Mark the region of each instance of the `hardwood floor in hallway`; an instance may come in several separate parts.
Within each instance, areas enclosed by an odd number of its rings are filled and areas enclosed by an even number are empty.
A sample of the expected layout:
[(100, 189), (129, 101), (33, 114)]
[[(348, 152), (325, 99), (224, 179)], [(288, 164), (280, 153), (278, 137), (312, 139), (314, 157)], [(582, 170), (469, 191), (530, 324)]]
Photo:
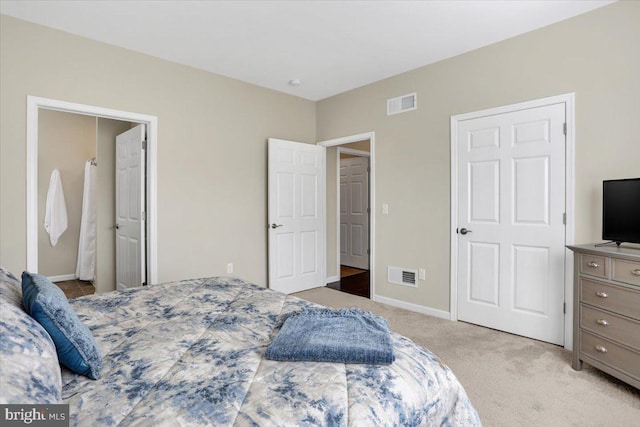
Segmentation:
[(341, 266), (341, 280), (328, 284), (327, 287), (351, 294), (361, 296), (366, 298), (370, 298), (370, 273), (366, 270), (362, 270), (346, 266)]

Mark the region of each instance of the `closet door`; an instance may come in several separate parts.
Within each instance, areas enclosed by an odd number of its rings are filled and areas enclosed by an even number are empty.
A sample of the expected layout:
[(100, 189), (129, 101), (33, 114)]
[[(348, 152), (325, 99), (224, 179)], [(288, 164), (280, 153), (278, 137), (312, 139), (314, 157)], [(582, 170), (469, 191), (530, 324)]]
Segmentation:
[(462, 120), (457, 124), (458, 150), (458, 273), (458, 319), (480, 325), (560, 345), (564, 345), (565, 226), (563, 221), (565, 209), (565, 103), (561, 103)]

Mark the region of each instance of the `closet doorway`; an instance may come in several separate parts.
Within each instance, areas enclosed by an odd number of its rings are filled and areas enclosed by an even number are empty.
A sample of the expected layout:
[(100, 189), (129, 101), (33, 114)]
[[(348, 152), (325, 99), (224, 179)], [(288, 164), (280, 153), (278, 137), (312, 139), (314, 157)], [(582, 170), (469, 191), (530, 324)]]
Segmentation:
[[(91, 292), (90, 282), (98, 293), (157, 282), (155, 223), (155, 179), (156, 163), (155, 146), (157, 121), (154, 117), (41, 98), (28, 97), (27, 166), (27, 269), (44, 275), (60, 285), (70, 298)], [(146, 135), (146, 153), (142, 145)], [(132, 135), (138, 138), (137, 142), (131, 141)]]
[[(373, 200), (373, 182), (372, 178), (373, 154), (373, 132), (324, 142), (318, 144), (327, 146), (327, 211), (328, 251), (335, 247), (336, 255), (336, 266), (328, 265), (328, 271), (334, 270), (338, 274), (327, 278), (327, 286), (337, 290), (369, 298), (374, 294), (372, 267), (373, 267), (373, 230), (374, 216), (372, 212)], [(336, 239), (334, 247), (329, 240), (334, 226)], [(335, 173), (331, 169), (335, 166)]]

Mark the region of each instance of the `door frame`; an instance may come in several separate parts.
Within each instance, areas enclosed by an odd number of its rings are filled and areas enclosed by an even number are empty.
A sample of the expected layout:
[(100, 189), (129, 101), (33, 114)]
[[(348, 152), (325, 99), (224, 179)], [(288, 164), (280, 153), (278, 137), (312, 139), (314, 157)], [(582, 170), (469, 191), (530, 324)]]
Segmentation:
[[(450, 200), (451, 206), (450, 229), (450, 258), (451, 262), (450, 279), (450, 320), (458, 321), (457, 314), (457, 270), (458, 236), (456, 232), (456, 225), (458, 221), (458, 169), (457, 128), (460, 121), (501, 114), (562, 103), (565, 104), (566, 123), (565, 166), (565, 210), (566, 214), (565, 237), (565, 245), (570, 245), (574, 243), (574, 192), (575, 172), (574, 168), (575, 152), (575, 92), (493, 108), (451, 116), (450, 128), (451, 168), (451, 177)], [(573, 253), (565, 247), (564, 294), (565, 307), (564, 322), (564, 347), (570, 351), (573, 347), (573, 265)]]
[[(336, 233), (337, 239), (336, 243), (337, 245), (337, 265), (339, 270), (341, 265), (340, 246), (340, 167), (341, 153), (348, 154), (359, 157), (365, 157), (369, 159), (369, 165), (370, 163), (370, 152), (337, 146), (336, 165), (336, 183), (337, 187), (336, 196), (336, 219), (337, 229)], [(368, 209), (371, 211), (371, 206), (370, 195), (371, 191), (368, 191), (367, 198), (368, 196)], [(371, 228), (369, 223), (367, 232), (369, 235), (369, 245), (370, 247), (371, 233)], [(367, 189), (370, 190), (370, 174), (367, 172), (368, 184)], [(340, 273), (338, 270), (338, 278), (332, 281), (340, 280)], [(371, 261), (369, 258), (369, 267), (371, 267)], [(328, 280), (332, 278), (327, 278)], [(369, 218), (371, 213), (370, 211)]]
[(146, 263), (149, 284), (158, 284), (157, 239), (157, 161), (158, 121), (156, 116), (123, 111), (47, 98), (27, 95), (26, 164), (26, 189), (27, 253), (27, 269), (32, 272), (37, 273), (38, 269), (38, 121), (39, 109), (45, 109), (137, 123), (146, 125), (147, 141), (146, 160), (147, 164), (146, 205), (146, 248), (147, 252)]
[[(375, 300), (377, 296), (375, 289), (375, 220), (376, 216), (375, 201), (375, 132), (372, 131), (318, 142), (316, 144), (326, 147), (338, 146), (346, 144), (366, 140), (370, 140), (369, 163), (369, 205), (370, 209), (369, 224), (369, 251), (370, 293), (371, 300)], [(337, 219), (336, 234), (336, 253), (338, 273), (337, 279), (335, 280), (335, 276), (327, 277), (327, 270), (325, 264), (325, 283), (330, 283), (339, 280), (340, 257), (339, 224), (339, 194), (339, 153), (341, 148), (338, 147), (337, 164), (337, 170), (336, 195), (337, 199), (335, 215)], [(326, 250), (327, 246), (326, 242), (327, 237), (325, 231), (325, 261), (327, 258)], [(349, 149), (343, 147), (341, 151), (347, 153)], [(326, 214), (324, 228), (326, 229)], [(325, 177), (326, 175), (326, 161), (325, 163)]]

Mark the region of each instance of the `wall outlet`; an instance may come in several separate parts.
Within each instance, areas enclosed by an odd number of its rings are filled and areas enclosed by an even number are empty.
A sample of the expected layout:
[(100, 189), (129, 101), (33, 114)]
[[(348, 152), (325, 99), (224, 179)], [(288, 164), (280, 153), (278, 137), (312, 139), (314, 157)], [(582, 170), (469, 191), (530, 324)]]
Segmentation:
[(382, 214), (387, 215), (389, 212), (389, 205), (387, 203), (383, 203), (382, 206)]
[(424, 268), (420, 268), (419, 271), (419, 280), (426, 280), (426, 270)]
[(232, 274), (233, 272), (233, 263), (228, 263), (227, 266), (227, 274)]

